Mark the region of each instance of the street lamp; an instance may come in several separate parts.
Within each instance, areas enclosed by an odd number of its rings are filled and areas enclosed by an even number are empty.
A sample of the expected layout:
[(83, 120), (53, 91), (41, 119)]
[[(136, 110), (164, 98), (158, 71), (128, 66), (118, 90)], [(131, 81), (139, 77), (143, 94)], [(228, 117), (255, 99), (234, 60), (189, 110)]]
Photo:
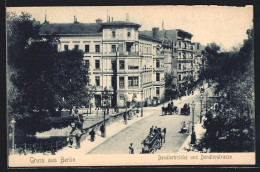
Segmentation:
[(10, 122), (12, 133), (12, 149), (11, 153), (14, 154), (15, 152), (14, 139), (15, 123), (17, 122), (13, 119), (15, 118), (12, 118), (12, 120)]
[(206, 101), (206, 115), (208, 111), (207, 98), (209, 94), (207, 89), (205, 93)]
[(192, 129), (191, 140), (190, 144), (195, 144), (196, 138), (196, 136), (194, 130), (194, 115), (195, 105), (194, 100), (191, 105), (192, 107)]
[(201, 107), (200, 110), (200, 123), (202, 123), (202, 105), (203, 97), (201, 93), (200, 98)]
[(143, 117), (143, 91), (142, 89), (141, 96), (141, 117)]

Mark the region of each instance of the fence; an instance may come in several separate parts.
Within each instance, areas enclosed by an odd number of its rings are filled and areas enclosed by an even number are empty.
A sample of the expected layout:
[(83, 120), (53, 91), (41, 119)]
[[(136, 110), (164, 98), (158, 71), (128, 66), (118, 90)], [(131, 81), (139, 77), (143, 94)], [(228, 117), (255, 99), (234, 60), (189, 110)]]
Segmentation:
[[(63, 137), (59, 139), (60, 140), (50, 142), (44, 141), (40, 142), (42, 143), (26, 144), (28, 143), (20, 144), (15, 144), (15, 152), (19, 154), (28, 153), (40, 153), (49, 152), (54, 153), (66, 146), (68, 145), (67, 137)], [(126, 115), (128, 120), (130, 120), (133, 116), (134, 115), (136, 110), (132, 109), (121, 112), (120, 112), (112, 116), (109, 116), (105, 118), (105, 124), (108, 125), (115, 122), (121, 120), (119, 119), (123, 119), (123, 116)], [(84, 136), (83, 134), (81, 140), (82, 141), (83, 140), (89, 135), (88, 132), (89, 131), (93, 128), (94, 128), (94, 131), (99, 131), (100, 126), (101, 126), (104, 121), (103, 120), (101, 121), (88, 127), (83, 129), (85, 132)]]
[(54, 153), (66, 146), (68, 145), (67, 137), (63, 137), (59, 139), (60, 140), (49, 142), (44, 142), (29, 144), (26, 143), (22, 144), (15, 144), (15, 152), (19, 154), (36, 153), (40, 153), (49, 152)]

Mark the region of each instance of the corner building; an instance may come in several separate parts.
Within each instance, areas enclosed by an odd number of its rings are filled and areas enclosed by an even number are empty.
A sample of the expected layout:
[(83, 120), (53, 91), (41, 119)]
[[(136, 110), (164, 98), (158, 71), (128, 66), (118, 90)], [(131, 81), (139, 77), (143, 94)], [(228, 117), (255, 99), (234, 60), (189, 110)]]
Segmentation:
[(164, 97), (164, 59), (168, 56), (167, 51), (170, 52), (169, 47), (162, 46), (162, 41), (138, 33), (141, 25), (126, 21), (115, 21), (103, 23), (101, 19), (97, 19), (95, 23), (79, 23), (75, 19), (74, 23), (58, 24), (53, 24), (46, 22), (41, 25), (41, 35), (47, 35), (55, 33), (60, 39), (60, 43), (58, 46), (58, 51), (63, 51), (75, 49), (84, 50), (84, 64), (89, 70), (89, 74), (90, 82), (88, 86), (91, 91), (91, 104), (95, 107), (102, 107), (102, 92), (105, 88), (108, 89), (111, 99), (110, 105), (116, 101), (116, 105), (120, 107), (129, 106), (129, 103), (134, 99), (138, 102), (147, 102), (147, 104), (151, 104), (155, 102), (160, 102)]

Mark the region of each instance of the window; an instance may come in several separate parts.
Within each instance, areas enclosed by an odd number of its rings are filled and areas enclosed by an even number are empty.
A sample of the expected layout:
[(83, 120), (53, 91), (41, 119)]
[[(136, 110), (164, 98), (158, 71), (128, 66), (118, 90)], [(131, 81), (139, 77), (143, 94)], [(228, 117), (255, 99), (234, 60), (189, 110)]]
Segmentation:
[(85, 45), (85, 52), (87, 52), (88, 54), (89, 50), (89, 45)]
[(191, 63), (191, 68), (193, 68), (193, 63)]
[(179, 48), (181, 48), (181, 42), (179, 40)]
[(132, 31), (128, 30), (127, 35), (129, 37), (131, 37), (131, 32)]
[(128, 77), (128, 86), (138, 86), (138, 77)]
[(79, 50), (79, 45), (74, 45), (74, 49), (77, 50)]
[(181, 81), (181, 75), (177, 76), (179, 77), (178, 80)]
[(128, 59), (128, 69), (131, 69), (129, 70), (133, 69), (134, 70), (139, 69), (139, 63), (138, 59)]
[(158, 60), (156, 60), (156, 68), (159, 68), (160, 66), (160, 61)]
[(181, 58), (181, 53), (179, 53), (179, 58)]
[(95, 60), (95, 69), (100, 69), (100, 60)]
[(179, 70), (181, 70), (181, 64), (179, 64)]
[(89, 68), (90, 64), (89, 60), (85, 60), (85, 68)]
[(95, 51), (96, 53), (100, 52), (100, 45), (95, 45)]
[(160, 73), (156, 73), (156, 81), (160, 81)]
[(197, 44), (197, 48), (199, 51), (199, 44)]
[(190, 46), (190, 50), (193, 50), (193, 46)]
[(120, 70), (124, 70), (125, 68), (125, 61), (123, 60), (119, 60), (119, 68)]
[(184, 48), (185, 50), (187, 46), (185, 42), (184, 44)]
[(116, 45), (111, 45), (111, 52), (116, 52)]
[(100, 86), (100, 76), (95, 76), (96, 86)]
[(68, 45), (64, 45), (64, 50), (67, 51), (68, 51)]
[(177, 53), (177, 48), (174, 48), (174, 53)]
[(115, 38), (116, 37), (116, 33), (114, 29), (112, 32), (112, 37)]
[(158, 87), (156, 87), (156, 94), (157, 96), (160, 95), (160, 88)]
[(119, 77), (119, 88), (124, 88), (124, 77)]

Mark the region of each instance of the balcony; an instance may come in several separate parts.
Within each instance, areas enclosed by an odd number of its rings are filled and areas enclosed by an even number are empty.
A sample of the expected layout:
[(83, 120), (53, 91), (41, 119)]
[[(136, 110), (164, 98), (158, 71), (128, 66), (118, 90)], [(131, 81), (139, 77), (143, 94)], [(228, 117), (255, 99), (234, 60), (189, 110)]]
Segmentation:
[(125, 51), (123, 52), (119, 52), (119, 55), (126, 56), (139, 56), (140, 54), (140, 53), (138, 50), (137, 52), (131, 51)]

